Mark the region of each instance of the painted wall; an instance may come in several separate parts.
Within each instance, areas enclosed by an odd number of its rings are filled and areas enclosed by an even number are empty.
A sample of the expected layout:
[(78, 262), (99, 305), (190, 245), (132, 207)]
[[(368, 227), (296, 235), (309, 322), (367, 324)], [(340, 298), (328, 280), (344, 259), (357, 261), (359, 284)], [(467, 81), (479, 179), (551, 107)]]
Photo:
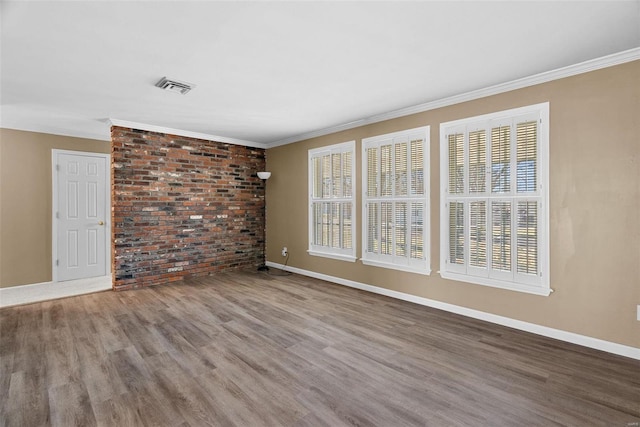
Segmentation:
[(112, 126), (112, 222), (114, 289), (121, 290), (171, 282), (187, 277), (240, 268), (256, 268), (264, 262), (264, 183), (256, 176), (265, 166), (265, 153), (263, 149)]
[(110, 152), (110, 142), (7, 129), (0, 129), (0, 287), (47, 282), (52, 280), (52, 186), (51, 153), (53, 149), (106, 153)]
[[(267, 260), (282, 264), (281, 248), (287, 245), (290, 255), (289, 266), (385, 288), (634, 347), (640, 347), (640, 321), (636, 321), (636, 307), (640, 300), (640, 60), (518, 90), (353, 129), (267, 150), (267, 169), (273, 173), (267, 185)], [(550, 246), (552, 295), (544, 297), (442, 279), (437, 272), (440, 264), (439, 241), (439, 202), (440, 174), (439, 125), (443, 122), (539, 103), (550, 101)], [(356, 139), (357, 174), (362, 173), (361, 144), (363, 138), (430, 124), (431, 234), (431, 276), (425, 276), (340, 261), (308, 255), (308, 207), (307, 154), (309, 149)], [(361, 256), (361, 198), (357, 197), (357, 257)], [(361, 179), (356, 179), (360, 193)]]

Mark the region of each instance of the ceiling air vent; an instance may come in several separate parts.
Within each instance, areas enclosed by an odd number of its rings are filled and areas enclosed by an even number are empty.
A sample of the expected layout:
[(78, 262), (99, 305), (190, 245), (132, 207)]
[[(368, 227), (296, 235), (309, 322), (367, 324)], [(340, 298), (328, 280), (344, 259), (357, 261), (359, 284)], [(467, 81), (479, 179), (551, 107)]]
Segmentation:
[(155, 86), (165, 90), (183, 94), (183, 95), (190, 91), (195, 86), (189, 83), (177, 81), (177, 80), (168, 79), (167, 77), (164, 77), (158, 81)]

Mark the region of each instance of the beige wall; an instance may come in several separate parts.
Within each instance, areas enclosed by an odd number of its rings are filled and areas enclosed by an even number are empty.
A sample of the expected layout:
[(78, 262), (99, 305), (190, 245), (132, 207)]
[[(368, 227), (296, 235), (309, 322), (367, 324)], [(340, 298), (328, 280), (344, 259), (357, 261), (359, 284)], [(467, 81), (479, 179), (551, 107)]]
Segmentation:
[[(267, 260), (282, 264), (281, 247), (287, 246), (290, 253), (289, 265), (299, 268), (398, 291), (634, 347), (640, 347), (640, 322), (636, 320), (636, 305), (640, 303), (640, 104), (640, 61), (629, 63), (506, 93), (366, 126), (267, 150), (267, 167), (273, 174), (267, 185)], [(439, 275), (439, 126), (442, 122), (534, 104), (550, 101), (550, 246), (552, 295), (545, 297), (442, 279)], [(362, 138), (425, 125), (431, 125), (431, 276), (425, 276), (334, 260), (308, 255), (308, 217), (307, 150), (314, 148), (356, 139), (357, 173), (361, 171), (361, 142)], [(357, 199), (357, 256), (361, 256), (361, 198)]]
[(51, 153), (52, 149), (58, 149), (104, 153), (110, 153), (110, 142), (6, 129), (0, 129), (0, 287), (46, 282), (52, 280), (52, 208)]

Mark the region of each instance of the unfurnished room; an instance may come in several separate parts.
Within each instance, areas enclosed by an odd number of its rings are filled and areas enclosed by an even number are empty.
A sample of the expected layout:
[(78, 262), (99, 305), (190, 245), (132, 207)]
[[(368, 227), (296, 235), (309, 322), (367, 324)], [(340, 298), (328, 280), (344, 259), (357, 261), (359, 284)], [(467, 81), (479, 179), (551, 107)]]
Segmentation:
[(640, 1), (55, 1), (0, 1), (0, 426), (331, 426), (640, 426)]

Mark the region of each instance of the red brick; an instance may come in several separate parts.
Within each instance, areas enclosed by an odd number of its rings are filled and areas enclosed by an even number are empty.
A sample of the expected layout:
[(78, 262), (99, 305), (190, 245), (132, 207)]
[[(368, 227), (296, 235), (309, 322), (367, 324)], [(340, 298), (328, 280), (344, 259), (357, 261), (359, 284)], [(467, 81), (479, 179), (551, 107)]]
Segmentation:
[[(114, 289), (121, 290), (172, 282), (191, 276), (205, 275), (230, 269), (255, 268), (263, 262), (264, 184), (255, 174), (266, 166), (264, 150), (132, 129), (112, 127), (112, 176), (113, 198), (112, 202)], [(190, 215), (203, 215), (201, 220), (191, 220)], [(182, 270), (169, 272), (174, 267)]]

